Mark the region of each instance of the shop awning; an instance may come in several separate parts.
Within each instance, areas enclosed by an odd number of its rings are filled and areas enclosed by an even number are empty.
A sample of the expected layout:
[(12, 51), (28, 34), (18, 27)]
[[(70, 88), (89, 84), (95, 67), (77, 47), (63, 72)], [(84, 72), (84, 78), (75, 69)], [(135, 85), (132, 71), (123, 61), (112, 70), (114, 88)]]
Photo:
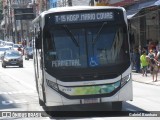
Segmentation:
[(136, 15), (142, 10), (149, 7), (160, 6), (160, 0), (148, 0), (144, 2), (140, 2), (131, 6), (126, 9), (127, 13), (127, 18), (130, 19), (134, 17)]

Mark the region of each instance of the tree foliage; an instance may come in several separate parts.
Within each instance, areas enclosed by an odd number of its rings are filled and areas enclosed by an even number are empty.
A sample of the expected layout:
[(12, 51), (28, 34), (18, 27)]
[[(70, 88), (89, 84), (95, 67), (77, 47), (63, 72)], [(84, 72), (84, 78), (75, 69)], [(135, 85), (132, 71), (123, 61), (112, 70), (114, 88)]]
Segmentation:
[(2, 12), (3, 8), (3, 0), (0, 0), (0, 14)]

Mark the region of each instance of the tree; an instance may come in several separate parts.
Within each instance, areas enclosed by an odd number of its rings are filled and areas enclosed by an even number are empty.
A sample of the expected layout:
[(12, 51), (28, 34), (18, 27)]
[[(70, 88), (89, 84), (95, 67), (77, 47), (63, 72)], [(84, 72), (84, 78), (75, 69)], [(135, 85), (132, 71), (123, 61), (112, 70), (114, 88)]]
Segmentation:
[(4, 19), (3, 18), (2, 14), (3, 10), (3, 0), (0, 0), (0, 20)]

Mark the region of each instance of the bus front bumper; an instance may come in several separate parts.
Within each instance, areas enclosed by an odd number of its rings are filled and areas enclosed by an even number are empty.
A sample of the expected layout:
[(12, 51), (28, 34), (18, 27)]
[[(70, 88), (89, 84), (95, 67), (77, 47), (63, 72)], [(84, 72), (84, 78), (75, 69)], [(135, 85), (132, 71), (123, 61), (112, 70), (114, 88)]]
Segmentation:
[(70, 105), (87, 104), (93, 104), (97, 103), (96, 104), (109, 102), (120, 101), (124, 101), (133, 100), (133, 95), (132, 84), (132, 80), (129, 80), (127, 84), (126, 84), (121, 88), (113, 95), (108, 97), (104, 97), (94, 98), (94, 97), (82, 99), (69, 99), (65, 97), (56, 91), (53, 91), (50, 87), (46, 87), (48, 88), (46, 89), (48, 94), (46, 94), (46, 106), (59, 106)]

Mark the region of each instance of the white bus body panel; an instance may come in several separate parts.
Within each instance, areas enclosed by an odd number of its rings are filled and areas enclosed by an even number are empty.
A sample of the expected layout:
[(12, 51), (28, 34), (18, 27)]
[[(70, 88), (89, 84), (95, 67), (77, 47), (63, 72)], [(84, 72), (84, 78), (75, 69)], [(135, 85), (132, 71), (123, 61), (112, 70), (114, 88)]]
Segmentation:
[(46, 90), (45, 94), (46, 92), (46, 106), (62, 106), (63, 104), (61, 97), (61, 95), (57, 92), (52, 89), (53, 88), (47, 87), (46, 86), (45, 92)]
[[(48, 87), (47, 86), (46, 99), (46, 106), (54, 106), (69, 105), (73, 105), (82, 104), (80, 103), (81, 99), (79, 99), (71, 100), (64, 97), (50, 88)], [(105, 97), (101, 98), (101, 103), (107, 102), (122, 101), (126, 101), (131, 100), (133, 99), (132, 95), (132, 91), (131, 87), (132, 83), (130, 80), (124, 87), (123, 85), (123, 89), (122, 87), (119, 92), (118, 92), (114, 95), (110, 97)]]
[[(51, 88), (46, 84), (46, 79), (45, 81), (45, 86), (46, 90), (45, 88), (46, 98), (46, 106), (53, 106), (70, 105), (74, 105), (81, 104), (81, 100), (84, 100), (82, 99), (77, 99), (71, 100), (73, 99), (68, 99), (61, 95), (56, 91)], [(112, 96), (108, 97), (101, 97), (101, 103), (106, 102), (123, 101), (133, 100), (132, 82), (132, 76), (131, 78), (128, 82), (128, 83), (123, 86), (117, 93)], [(88, 85), (87, 83), (94, 83), (90, 81), (84, 81), (82, 82), (70, 82), (66, 84), (64, 83), (66, 82), (59, 82), (59, 85), (69, 86), (73, 86)], [(112, 83), (117, 81), (120, 80), (121, 77), (119, 75), (118, 77), (110, 80), (103, 80), (105, 81), (101, 80), (104, 82), (100, 82), (99, 80), (93, 82), (96, 82), (96, 84), (104, 83), (102, 84), (108, 83)], [(45, 72), (45, 78), (54, 81), (52, 82), (56, 82), (56, 79)], [(131, 67), (130, 67), (122, 74), (122, 78), (123, 77), (131, 73), (130, 70), (131, 72)], [(98, 103), (100, 103), (99, 101)], [(72, 83), (74, 84), (71, 84)]]
[(103, 103), (104, 102), (119, 101), (126, 101), (134, 99), (133, 98), (131, 86), (132, 86), (132, 81), (130, 80), (127, 84), (122, 87), (116, 94), (110, 97), (106, 97), (101, 99)]
[(122, 87), (124, 88), (120, 90), (119, 93), (119, 101), (122, 101), (133, 100), (133, 93), (132, 84), (132, 80), (131, 80), (127, 83), (128, 84)]

